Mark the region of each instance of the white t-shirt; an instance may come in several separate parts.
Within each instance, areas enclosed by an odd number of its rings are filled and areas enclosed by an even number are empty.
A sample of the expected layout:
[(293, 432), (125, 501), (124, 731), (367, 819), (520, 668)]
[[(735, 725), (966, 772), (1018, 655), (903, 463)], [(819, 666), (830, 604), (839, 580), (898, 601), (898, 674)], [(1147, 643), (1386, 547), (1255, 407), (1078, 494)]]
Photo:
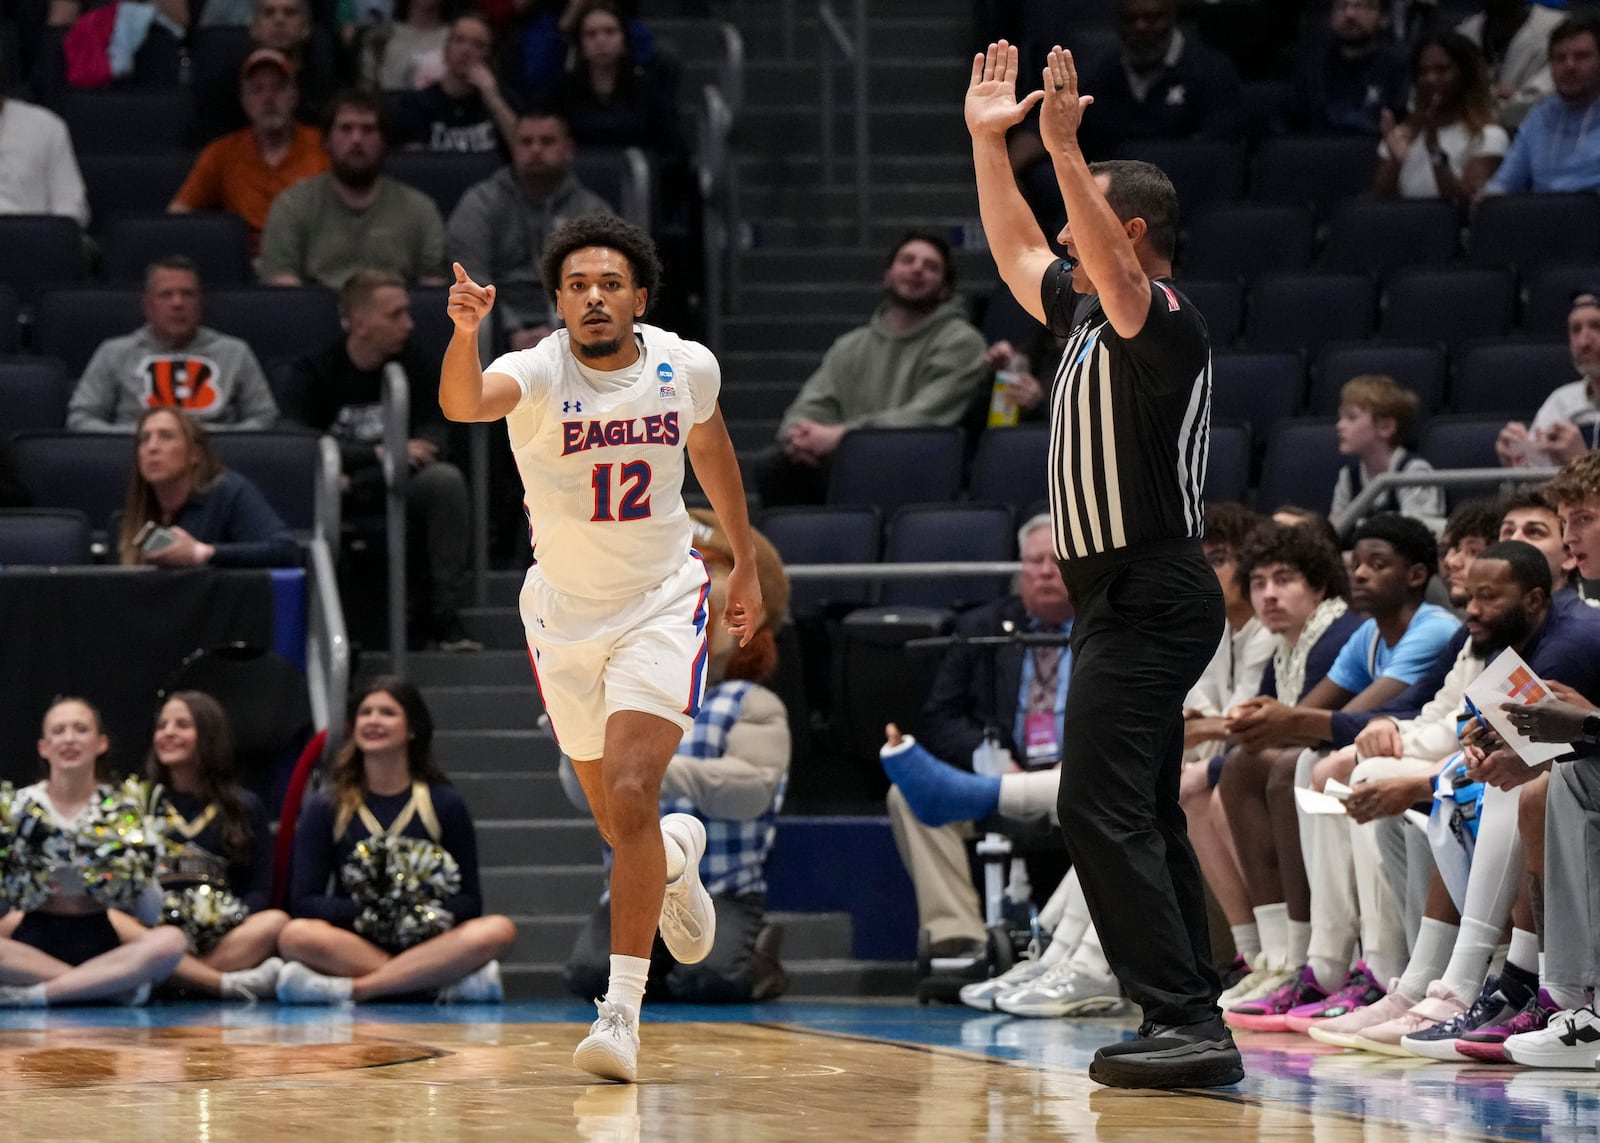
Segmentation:
[[(1460, 180), (1469, 161), (1484, 157), (1504, 157), (1509, 147), (1509, 135), (1500, 125), (1490, 124), (1474, 135), (1469, 133), (1465, 125), (1458, 121), (1442, 128), (1437, 133), (1439, 151), (1445, 155), (1455, 176)], [(1438, 198), (1440, 193), (1429, 152), (1420, 137), (1413, 141), (1401, 163), (1398, 179), (1398, 194), (1404, 198)], [(1386, 140), (1380, 141), (1378, 148), (1380, 158), (1387, 161), (1391, 156)]]
[(596, 599), (624, 599), (655, 587), (681, 567), (691, 547), (690, 519), (682, 499), (685, 442), (691, 428), (715, 414), (721, 370), (709, 349), (654, 326), (639, 324), (634, 328), (642, 344), (640, 361), (628, 369), (602, 374), (580, 364), (572, 353), (568, 330), (560, 329), (532, 349), (503, 354), (484, 371), (512, 376), (522, 391), (521, 401), (505, 420), (524, 489), (534, 561), (545, 580), (561, 593)]

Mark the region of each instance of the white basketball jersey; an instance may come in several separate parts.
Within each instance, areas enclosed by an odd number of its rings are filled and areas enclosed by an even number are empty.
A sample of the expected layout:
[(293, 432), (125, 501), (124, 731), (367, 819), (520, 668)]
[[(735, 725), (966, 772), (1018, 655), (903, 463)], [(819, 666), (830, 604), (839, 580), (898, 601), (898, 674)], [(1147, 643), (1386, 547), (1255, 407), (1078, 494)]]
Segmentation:
[[(710, 350), (652, 325), (634, 325), (643, 342), (636, 379), (603, 389), (590, 382), (573, 356), (568, 330), (560, 329), (532, 349), (502, 354), (484, 372), (510, 375), (521, 387), (522, 399), (506, 419), (511, 444), (524, 488), (534, 562), (547, 582), (561, 593), (599, 599), (625, 598), (655, 587), (681, 568), (691, 546), (690, 520), (682, 498), (685, 440), (693, 426), (713, 415), (720, 389), (720, 369)], [(620, 379), (633, 372), (633, 367), (615, 374)]]

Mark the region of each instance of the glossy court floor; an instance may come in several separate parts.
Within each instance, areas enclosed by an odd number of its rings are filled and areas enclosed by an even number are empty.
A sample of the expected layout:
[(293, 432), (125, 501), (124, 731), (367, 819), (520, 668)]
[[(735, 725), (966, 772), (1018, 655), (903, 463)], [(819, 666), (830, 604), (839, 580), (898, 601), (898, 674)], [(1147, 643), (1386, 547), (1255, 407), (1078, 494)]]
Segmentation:
[(163, 1141), (575, 1139), (613, 1143), (659, 1140), (741, 1143), (770, 1140), (899, 1141), (1206, 1140), (1347, 1143), (1600, 1139), (1600, 1072), (1534, 1072), (1350, 1056), (1295, 1036), (1241, 1038), (1249, 1076), (1238, 1088), (1206, 1093), (1125, 1092), (1098, 1088), (1084, 1074), (1094, 1048), (1129, 1031), (1129, 1021), (1027, 1021), (954, 1009), (895, 1005), (784, 1003), (728, 1009), (656, 1007), (648, 1012), (639, 1085), (599, 1084), (570, 1066), (570, 1054), (594, 1009), (545, 1001), (480, 1008), (381, 1006), (336, 1010), (159, 1005), (148, 1009), (0, 1013), (0, 1132), (15, 1140)]

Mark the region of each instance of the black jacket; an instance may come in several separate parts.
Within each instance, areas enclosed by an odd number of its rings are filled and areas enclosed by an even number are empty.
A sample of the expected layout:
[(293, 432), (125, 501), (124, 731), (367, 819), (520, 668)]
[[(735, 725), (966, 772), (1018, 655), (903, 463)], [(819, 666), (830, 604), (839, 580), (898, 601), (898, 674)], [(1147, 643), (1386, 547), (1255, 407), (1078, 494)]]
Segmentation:
[[(950, 764), (970, 771), (973, 751), (982, 741), (985, 727), (991, 720), (997, 725), (1002, 745), (1015, 757), (1021, 756), (1013, 737), (1025, 647), (1018, 645), (973, 647), (957, 644), (946, 651), (922, 714), (921, 744), (932, 754)], [(1029, 618), (1019, 597), (1014, 595), (967, 612), (957, 619), (953, 634), (968, 637), (999, 635), (1028, 629)]]

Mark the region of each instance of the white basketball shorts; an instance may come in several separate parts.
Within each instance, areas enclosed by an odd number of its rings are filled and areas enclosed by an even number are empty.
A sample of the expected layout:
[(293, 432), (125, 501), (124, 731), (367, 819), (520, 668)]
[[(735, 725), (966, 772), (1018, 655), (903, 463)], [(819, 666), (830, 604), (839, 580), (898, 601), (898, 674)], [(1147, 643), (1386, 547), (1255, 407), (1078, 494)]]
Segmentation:
[(537, 564), (529, 568), (519, 602), (534, 672), (552, 730), (563, 751), (575, 760), (588, 761), (603, 757), (606, 720), (618, 710), (639, 711), (661, 717), (687, 730), (693, 723), (703, 695), (708, 652), (706, 631), (709, 573), (698, 553), (691, 552), (681, 569), (653, 589), (637, 596), (616, 600), (601, 600), (560, 593), (545, 581)]

